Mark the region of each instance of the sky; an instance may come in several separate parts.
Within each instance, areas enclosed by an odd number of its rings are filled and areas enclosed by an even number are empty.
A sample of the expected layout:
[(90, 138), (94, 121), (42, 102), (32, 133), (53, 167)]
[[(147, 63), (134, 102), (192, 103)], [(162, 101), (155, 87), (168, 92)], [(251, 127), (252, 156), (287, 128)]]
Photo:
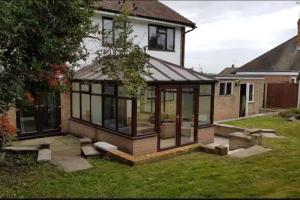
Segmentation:
[(300, 5), (296, 4), (296, 1), (193, 1), (185, 0), (177, 1), (165, 0), (160, 2), (165, 4), (190, 20), (196, 23), (197, 28), (186, 35), (186, 45), (185, 66), (193, 68), (198, 71), (202, 71), (206, 73), (217, 73), (226, 67), (230, 67), (233, 63), (237, 68), (293, 37), (297, 34), (297, 21), (299, 17), (300, 9)]

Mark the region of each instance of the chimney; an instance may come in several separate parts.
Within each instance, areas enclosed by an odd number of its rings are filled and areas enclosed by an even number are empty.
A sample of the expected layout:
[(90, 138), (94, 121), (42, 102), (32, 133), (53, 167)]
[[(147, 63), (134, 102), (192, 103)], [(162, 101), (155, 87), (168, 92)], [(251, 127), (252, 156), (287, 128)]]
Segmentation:
[(235, 66), (236, 65), (232, 64), (232, 68), (235, 68)]
[(300, 52), (300, 19), (299, 17), (297, 24), (298, 31), (297, 40), (297, 47), (296, 47), (298, 52), (299, 50)]

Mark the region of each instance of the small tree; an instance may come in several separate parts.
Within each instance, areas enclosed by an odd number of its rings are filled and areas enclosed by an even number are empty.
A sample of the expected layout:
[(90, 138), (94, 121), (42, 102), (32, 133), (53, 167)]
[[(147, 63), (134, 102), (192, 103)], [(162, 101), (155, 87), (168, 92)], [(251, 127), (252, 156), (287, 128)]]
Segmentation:
[[(7, 115), (7, 114), (0, 116), (0, 136), (1, 144), (0, 142), (1, 148), (1, 152), (5, 152), (6, 142), (11, 140), (13, 139), (15, 134), (16, 134), (16, 128), (12, 125), (10, 124), (9, 119)], [(1, 154), (1, 156), (0, 160), (3, 160), (5, 155), (6, 154)]]
[[(133, 97), (140, 98), (146, 86), (144, 76), (150, 73), (145, 69), (145, 65), (149, 59), (149, 55), (141, 47), (134, 43), (134, 39), (138, 36), (133, 35), (133, 28), (128, 19), (129, 14), (130, 16), (130, 11), (124, 6), (120, 14), (113, 18), (113, 30), (103, 32), (100, 32), (102, 47), (97, 53), (97, 57), (96, 60), (103, 66), (102, 73), (108, 75), (111, 79), (116, 80), (122, 81), (129, 96)], [(111, 39), (111, 35), (115, 35), (113, 39)]]

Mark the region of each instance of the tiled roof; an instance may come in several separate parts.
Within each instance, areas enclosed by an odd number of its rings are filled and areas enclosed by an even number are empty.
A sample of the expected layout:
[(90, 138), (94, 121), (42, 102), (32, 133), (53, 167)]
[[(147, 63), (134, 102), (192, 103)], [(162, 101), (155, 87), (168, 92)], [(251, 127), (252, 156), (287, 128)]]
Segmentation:
[(299, 72), (300, 70), (300, 50), (296, 51), (297, 40), (297, 36), (294, 37), (278, 46), (264, 54), (250, 62), (242, 66), (237, 72)]
[(236, 73), (237, 68), (229, 67), (225, 68), (216, 76), (234, 76)]
[[(150, 75), (144, 76), (144, 77), (147, 82), (175, 82), (173, 83), (180, 82), (195, 82), (210, 81), (214, 81), (212, 79), (188, 69), (179, 66), (160, 59), (154, 57), (150, 57), (149, 61), (145, 65), (145, 69), (150, 71)], [(83, 68), (79, 70), (75, 73), (74, 79), (79, 80), (93, 80), (104, 81), (111, 80), (107, 75), (102, 74), (102, 67), (100, 63), (94, 63)]]
[(194, 23), (173, 10), (162, 3), (156, 0), (98, 0), (95, 4), (95, 8), (99, 10), (113, 12), (118, 13), (124, 5), (128, 8), (129, 8), (133, 15), (144, 18), (159, 20), (175, 23), (191, 27), (196, 27), (195, 23)]

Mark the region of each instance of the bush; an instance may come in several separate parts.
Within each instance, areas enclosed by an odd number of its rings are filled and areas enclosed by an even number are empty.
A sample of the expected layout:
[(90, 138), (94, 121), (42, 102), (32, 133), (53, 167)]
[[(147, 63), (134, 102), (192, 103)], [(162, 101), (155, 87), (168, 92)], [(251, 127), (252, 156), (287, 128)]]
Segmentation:
[(280, 112), (279, 115), (284, 118), (289, 118), (293, 116), (295, 116), (296, 119), (300, 119), (300, 109), (298, 108), (293, 108), (289, 109), (290, 110)]

